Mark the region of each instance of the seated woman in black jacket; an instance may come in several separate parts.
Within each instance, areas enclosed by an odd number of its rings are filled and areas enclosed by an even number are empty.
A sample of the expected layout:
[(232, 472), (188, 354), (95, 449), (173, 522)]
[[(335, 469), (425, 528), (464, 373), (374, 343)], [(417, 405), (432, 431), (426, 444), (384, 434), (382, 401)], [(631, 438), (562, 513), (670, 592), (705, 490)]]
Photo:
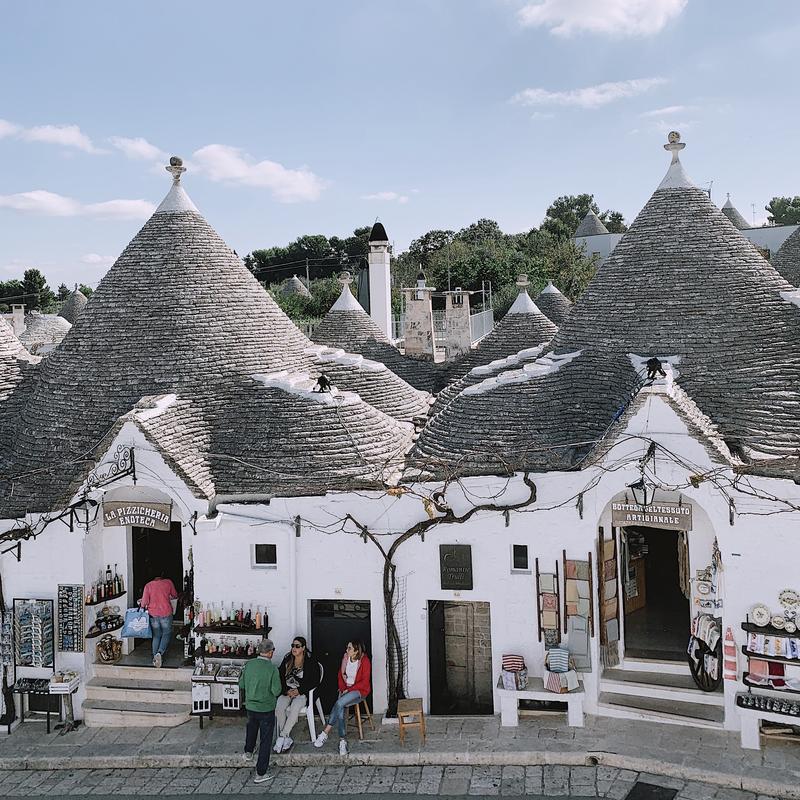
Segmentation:
[(273, 752), (279, 753), (288, 751), (294, 743), (290, 734), (298, 719), (300, 713), (307, 705), (309, 692), (317, 688), (320, 682), (320, 665), (308, 650), (306, 639), (297, 635), (292, 641), (291, 650), (284, 658), (279, 669), (282, 688), (282, 695), (278, 697), (275, 712), (278, 735)]

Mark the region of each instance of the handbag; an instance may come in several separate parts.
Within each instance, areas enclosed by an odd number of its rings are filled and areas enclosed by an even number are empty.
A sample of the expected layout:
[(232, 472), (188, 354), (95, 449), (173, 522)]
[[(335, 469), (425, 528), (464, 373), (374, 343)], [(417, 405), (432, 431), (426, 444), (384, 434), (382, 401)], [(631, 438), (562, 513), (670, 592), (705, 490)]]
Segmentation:
[(120, 635), (124, 637), (143, 638), (152, 638), (152, 634), (150, 626), (150, 616), (148, 611), (138, 607), (127, 609), (125, 613), (125, 621)]

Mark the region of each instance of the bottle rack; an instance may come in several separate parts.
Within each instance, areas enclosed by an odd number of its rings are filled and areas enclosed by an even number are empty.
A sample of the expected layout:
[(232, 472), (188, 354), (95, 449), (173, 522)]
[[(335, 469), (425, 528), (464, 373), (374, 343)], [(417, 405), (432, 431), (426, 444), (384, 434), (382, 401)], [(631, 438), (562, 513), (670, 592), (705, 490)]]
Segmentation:
[(114, 594), (108, 597), (103, 598), (93, 602), (85, 602), (85, 607), (94, 607), (100, 605), (106, 604), (111, 601), (125, 596), (127, 593), (127, 589), (117, 594)]

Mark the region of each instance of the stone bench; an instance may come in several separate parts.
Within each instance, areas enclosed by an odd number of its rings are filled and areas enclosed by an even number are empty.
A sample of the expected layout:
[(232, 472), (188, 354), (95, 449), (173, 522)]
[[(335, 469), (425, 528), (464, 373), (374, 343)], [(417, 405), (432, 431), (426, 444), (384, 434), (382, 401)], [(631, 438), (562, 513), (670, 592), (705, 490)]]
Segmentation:
[(567, 703), (568, 725), (574, 727), (584, 727), (583, 711), (584, 693), (581, 683), (578, 688), (566, 693), (557, 694), (546, 689), (542, 678), (529, 678), (527, 690), (511, 690), (505, 689), (498, 685), (498, 692), (500, 701), (501, 721), (501, 727), (517, 727), (519, 723), (519, 700), (532, 700)]

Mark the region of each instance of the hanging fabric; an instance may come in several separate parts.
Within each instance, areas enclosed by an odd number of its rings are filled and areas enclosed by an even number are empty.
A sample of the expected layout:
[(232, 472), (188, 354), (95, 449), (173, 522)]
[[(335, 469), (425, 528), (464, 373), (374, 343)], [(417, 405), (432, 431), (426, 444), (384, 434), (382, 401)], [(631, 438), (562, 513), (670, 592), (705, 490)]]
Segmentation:
[(602, 564), (602, 573), (604, 580), (598, 581), (598, 606), (600, 618), (600, 654), (603, 665), (610, 668), (616, 666), (620, 663), (619, 647), (619, 606), (617, 592), (618, 556), (616, 542), (616, 529), (612, 527), (612, 534), (611, 539), (604, 539), (604, 528), (600, 526), (598, 544), (598, 565)]
[(677, 539), (677, 553), (679, 573), (679, 584), (681, 592), (687, 600), (691, 600), (691, 579), (689, 563), (689, 554), (688, 533), (685, 531), (679, 531)]

